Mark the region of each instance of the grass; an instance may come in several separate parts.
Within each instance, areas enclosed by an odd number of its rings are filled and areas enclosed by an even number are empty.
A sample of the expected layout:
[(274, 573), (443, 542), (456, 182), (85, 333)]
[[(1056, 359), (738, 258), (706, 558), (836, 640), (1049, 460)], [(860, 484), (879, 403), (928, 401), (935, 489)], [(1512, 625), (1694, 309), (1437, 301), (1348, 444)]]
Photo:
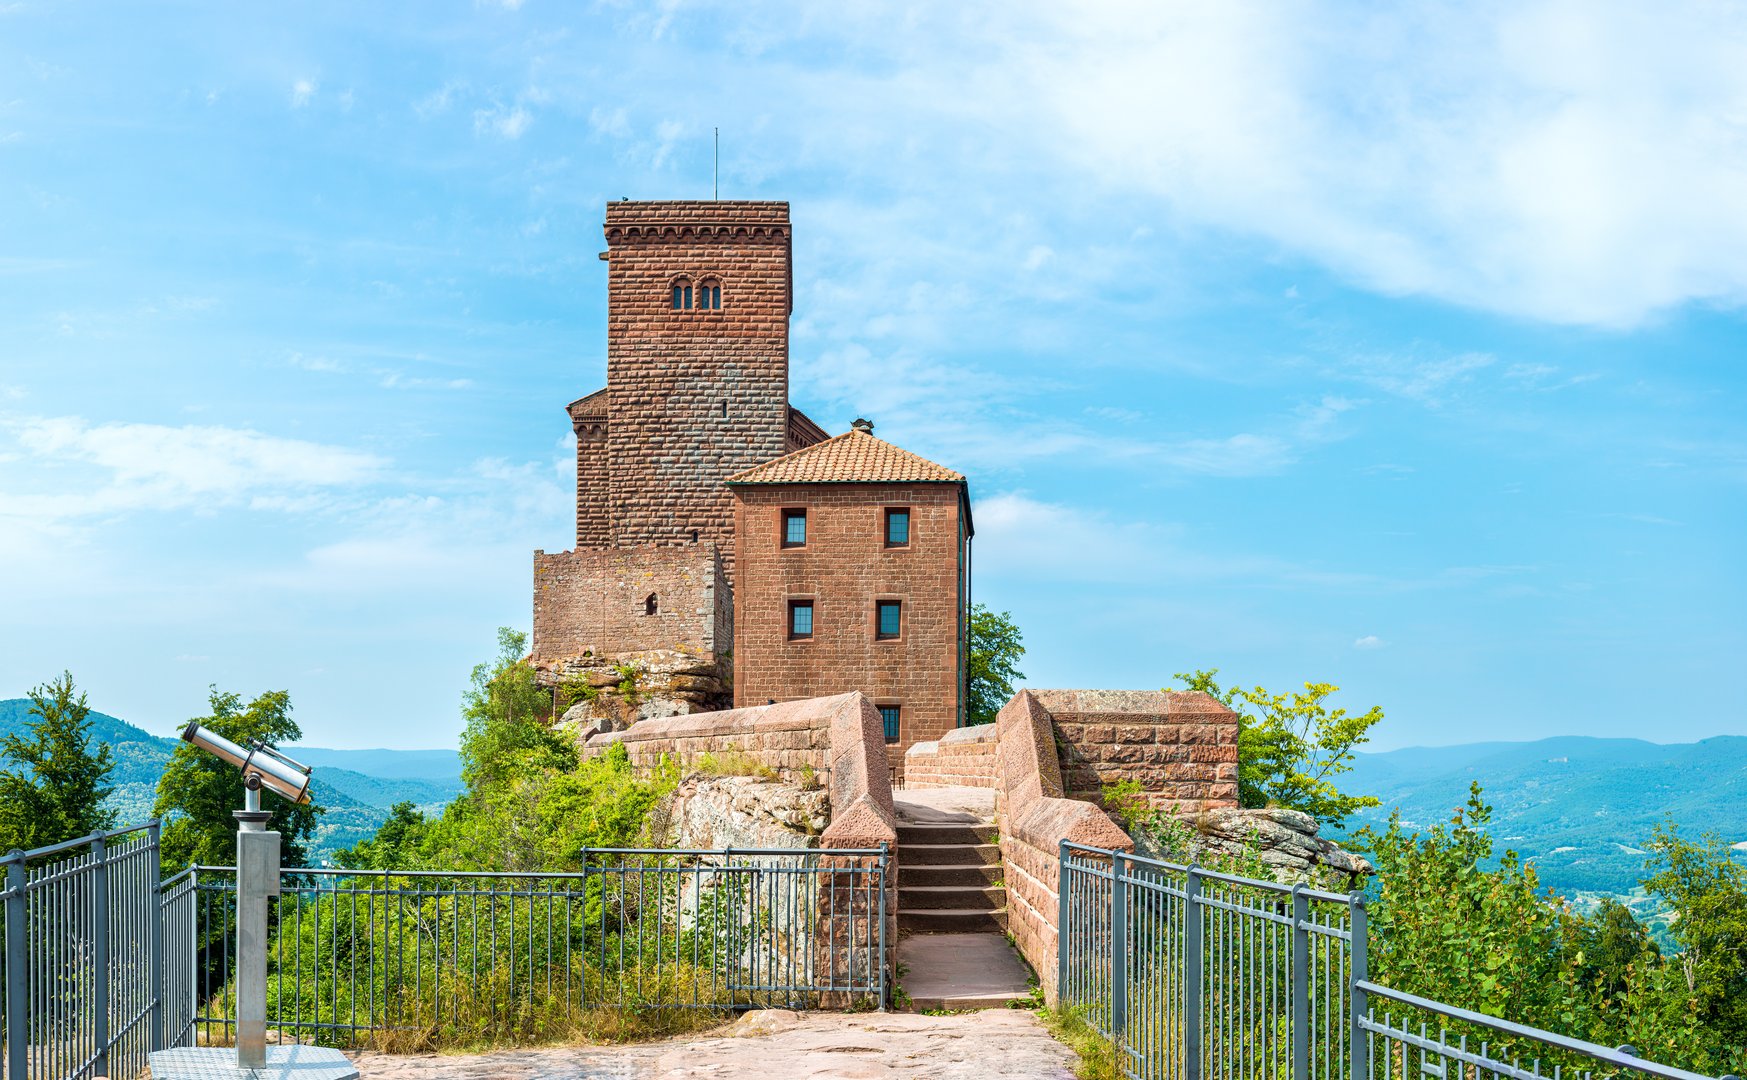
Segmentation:
[(1086, 1021), (1079, 1010), (1047, 1007), (1037, 1010), (1037, 1014), (1053, 1036), (1073, 1050), (1079, 1058), (1075, 1075), (1081, 1080), (1126, 1080), (1121, 1061), (1121, 1052), (1115, 1044)]
[(698, 756), (693, 765), (694, 772), (716, 776), (750, 776), (765, 780), (775, 780), (779, 778), (777, 771), (749, 754), (734, 749), (718, 753), (705, 753)]

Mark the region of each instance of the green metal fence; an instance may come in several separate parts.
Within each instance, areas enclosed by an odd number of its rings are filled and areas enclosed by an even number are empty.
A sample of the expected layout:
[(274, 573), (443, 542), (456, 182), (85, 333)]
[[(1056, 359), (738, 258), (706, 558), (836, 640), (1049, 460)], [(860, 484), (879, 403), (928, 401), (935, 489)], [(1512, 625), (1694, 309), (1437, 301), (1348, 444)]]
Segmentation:
[(1061, 1004), (1076, 1010), (1119, 1047), (1125, 1074), (1138, 1080), (1426, 1080), (1524, 1080), (1568, 1077), (1577, 1080), (1638, 1076), (1691, 1080), (1711, 1079), (1641, 1059), (1628, 1047), (1610, 1048), (1478, 1014), (1380, 985), (1369, 978), (1367, 921), (1362, 897), (1272, 883), (1065, 842), (1060, 849), (1058, 991)]
[[(581, 872), (515, 874), (287, 869), (270, 909), (267, 1025), (297, 1039), (354, 1046), (376, 1033), (407, 1032), (441, 1040), (530, 1035), (593, 1010), (880, 1007), (887, 995), (885, 913), (888, 855), (881, 849), (750, 849), (744, 850), (590, 849)], [(207, 1044), (234, 1037), (234, 1010), (229, 988), (234, 972), (235, 881), (231, 867), (195, 867), (166, 894), (167, 911), (194, 946), (194, 959), (171, 1012), (187, 1019), (177, 1036)]]
[(147, 1054), (163, 1044), (160, 1004), (160, 915), (157, 894), (159, 855), (157, 822), (98, 834), (26, 852), (15, 850), (4, 857), (5, 886), (0, 898), (4, 913), (3, 997), (4, 1033), (3, 1076), (8, 1080), (138, 1075), (145, 1067)]

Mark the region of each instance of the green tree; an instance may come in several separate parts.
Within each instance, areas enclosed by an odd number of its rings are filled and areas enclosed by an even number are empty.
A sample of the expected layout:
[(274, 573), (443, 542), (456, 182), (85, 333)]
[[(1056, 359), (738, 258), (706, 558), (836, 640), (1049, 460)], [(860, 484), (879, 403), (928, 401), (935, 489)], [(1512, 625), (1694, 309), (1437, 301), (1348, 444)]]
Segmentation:
[(536, 670), (525, 658), (527, 635), (507, 627), (497, 630), (498, 655), (492, 661), (474, 666), (468, 690), (464, 692), (462, 713), (466, 723), (461, 739), (462, 779), (475, 794), (486, 794), (521, 776), (546, 770), (574, 768), (577, 758), (573, 741), (554, 731), (549, 721), (552, 713), (552, 692), (538, 684)]
[[(161, 859), (166, 872), (176, 872), (191, 863), (230, 865), (234, 862), (236, 822), (232, 814), (244, 805), (245, 788), (240, 770), (189, 743), (179, 743), (158, 782), (153, 813), (167, 821), (161, 836)], [(210, 716), (196, 718), (197, 723), (243, 746), (253, 739), (270, 744), (293, 742), (302, 736), (292, 716), (288, 691), (268, 691), (245, 705), (239, 695), (214, 688), (209, 693)], [(262, 808), (275, 811), (271, 827), (282, 835), (282, 866), (305, 866), (308, 852), (304, 843), (312, 834), (322, 809), (312, 804), (292, 805), (280, 796), (264, 788)]]
[(967, 641), (967, 726), (990, 723), (1014, 693), (1013, 682), (1025, 678), (1016, 663), (1025, 653), (1021, 632), (1008, 612), (996, 613), (981, 604), (974, 604), (970, 613)]
[(1682, 838), (1673, 824), (1659, 825), (1646, 847), (1649, 853), (1648, 868), (1655, 871), (1644, 883), (1648, 891), (1664, 899), (1679, 914), (1670, 931), (1681, 952), (1674, 959), (1690, 1013), (1695, 1019), (1737, 1046), (1747, 1047), (1747, 868), (1733, 858), (1726, 840), (1708, 833), (1699, 844)]
[(107, 783), (114, 764), (110, 747), (100, 741), (93, 747), (86, 694), (77, 691), (70, 671), (29, 691), (31, 706), (25, 732), (8, 734), (0, 742), (0, 750), (15, 766), (0, 773), (0, 850), (47, 846), (114, 827), (114, 813), (103, 805), (113, 788)]
[(430, 825), (425, 816), (409, 801), (400, 801), (393, 806), (388, 817), (372, 837), (360, 841), (352, 847), (337, 850), (334, 854), (334, 865), (348, 869), (371, 870), (393, 870), (417, 868), (420, 864), (420, 848), (429, 832)]
[(1332, 684), (1306, 683), (1303, 692), (1271, 693), (1259, 686), (1249, 690), (1221, 687), (1216, 680), (1218, 668), (1175, 675), (1187, 690), (1206, 692), (1239, 714), (1239, 805), (1250, 808), (1273, 806), (1304, 811), (1321, 821), (1339, 825), (1357, 809), (1380, 805), (1375, 797), (1345, 795), (1338, 790), (1333, 779), (1350, 770), (1355, 750), (1369, 740), (1369, 731), (1385, 717), (1380, 705), (1361, 714), (1351, 715), (1343, 708), (1330, 710), (1325, 701), (1340, 689)]

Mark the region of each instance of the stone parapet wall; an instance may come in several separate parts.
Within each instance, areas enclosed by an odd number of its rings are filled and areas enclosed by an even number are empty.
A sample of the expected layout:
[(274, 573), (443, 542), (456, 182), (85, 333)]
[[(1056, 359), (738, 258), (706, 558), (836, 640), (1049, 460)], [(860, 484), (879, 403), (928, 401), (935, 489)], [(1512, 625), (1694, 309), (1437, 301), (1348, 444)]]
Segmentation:
[(1027, 690), (1051, 717), (1065, 796), (1099, 803), (1105, 787), (1128, 780), (1137, 781), (1146, 799), (1156, 807), (1187, 815), (1237, 806), (1237, 714), (1202, 692), (1087, 690)]
[(1111, 850), (1131, 851), (1134, 845), (1126, 833), (1092, 803), (1065, 797), (1051, 714), (1031, 691), (1020, 691), (997, 715), (996, 799), (1010, 932), (1017, 947), (1036, 971), (1048, 1002), (1056, 1001), (1060, 845), (1065, 841)]
[[(586, 741), (584, 753), (590, 757), (615, 744), (624, 746), (633, 764), (653, 768), (665, 757), (694, 768), (706, 754), (720, 758), (732, 754), (775, 771), (784, 781), (821, 782), (828, 794), (830, 819), (816, 846), (839, 849), (876, 849), (884, 845), (890, 854), (884, 901), (889, 961), (897, 955), (897, 822), (881, 718), (873, 703), (858, 691), (840, 695), (639, 722), (627, 730), (595, 734)], [(821, 965), (819, 977), (844, 954), (827, 946), (861, 940), (866, 918), (875, 913), (879, 893), (849, 888), (845, 882), (827, 880), (820, 888), (817, 963)], [(878, 857), (840, 856), (828, 860), (837, 865), (874, 866)], [(844, 969), (835, 980), (846, 985), (851, 974)], [(831, 1007), (834, 997), (826, 994), (825, 1007)]]
[(931, 788), (953, 786), (997, 788), (996, 760), (997, 724), (983, 724), (977, 726), (953, 729), (936, 741), (916, 743), (905, 753), (903, 776), (905, 786), (911, 788)]

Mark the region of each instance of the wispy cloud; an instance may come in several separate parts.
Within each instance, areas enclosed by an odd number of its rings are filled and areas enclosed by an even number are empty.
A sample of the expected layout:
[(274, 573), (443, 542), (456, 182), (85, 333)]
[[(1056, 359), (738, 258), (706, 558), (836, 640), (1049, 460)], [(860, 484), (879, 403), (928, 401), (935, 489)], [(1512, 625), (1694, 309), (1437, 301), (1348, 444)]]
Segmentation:
[(1357, 638), (1353, 643), (1353, 648), (1361, 650), (1376, 650), (1384, 647), (1386, 642), (1375, 634), (1369, 634)]
[(520, 139), (533, 123), (533, 115), (519, 103), (508, 107), (497, 105), (473, 111), (475, 134), (492, 134), (508, 140)]
[(293, 109), (298, 109), (307, 106), (315, 95), (318, 89), (318, 84), (311, 78), (299, 78), (293, 82), (290, 94), (290, 104)]
[(0, 422), (0, 431), (10, 449), (33, 463), (29, 487), (19, 472), (0, 494), (0, 514), (46, 522), (74, 520), (129, 510), (180, 510), (242, 505), (255, 496), (356, 486), (379, 477), (388, 462), (375, 454), (236, 428), (111, 422), (94, 424), (78, 417), (22, 418)]

